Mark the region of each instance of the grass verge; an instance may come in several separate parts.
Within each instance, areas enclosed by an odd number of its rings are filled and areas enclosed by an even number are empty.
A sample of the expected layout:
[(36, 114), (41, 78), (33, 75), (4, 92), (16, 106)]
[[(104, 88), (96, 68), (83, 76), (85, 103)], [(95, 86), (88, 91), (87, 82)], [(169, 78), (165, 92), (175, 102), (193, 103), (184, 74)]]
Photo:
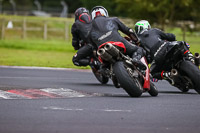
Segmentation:
[[(32, 66), (47, 67), (51, 67), (72, 68), (76, 68), (87, 69), (90, 67), (78, 67), (73, 65), (72, 60), (73, 55), (76, 53), (71, 45), (71, 42), (55, 40), (45, 40), (47, 41), (41, 40), (30, 40), (32, 39), (23, 40), (19, 39), (21, 40), (0, 40), (0, 65), (17, 66)], [(190, 49), (193, 54), (196, 52), (200, 52), (200, 43), (199, 45), (200, 40), (199, 38), (191, 37), (192, 38), (188, 38), (188, 43), (190, 43), (191, 47)]]
[(32, 66), (47, 67), (51, 67), (72, 68), (79, 68), (84, 69), (90, 67), (80, 67), (74, 66), (72, 62), (72, 58), (76, 51), (74, 51), (72, 47), (70, 42), (60, 41), (53, 41), (33, 40), (0, 40), (0, 65), (17, 66)]

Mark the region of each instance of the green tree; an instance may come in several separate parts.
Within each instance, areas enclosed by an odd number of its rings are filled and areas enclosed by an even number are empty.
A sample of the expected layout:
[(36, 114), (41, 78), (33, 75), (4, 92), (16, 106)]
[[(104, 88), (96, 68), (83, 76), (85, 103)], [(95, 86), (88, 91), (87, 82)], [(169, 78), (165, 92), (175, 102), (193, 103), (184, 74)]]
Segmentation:
[(166, 20), (168, 20), (170, 24), (175, 20), (184, 20), (191, 19), (192, 15), (198, 18), (197, 16), (200, 9), (196, 8), (192, 10), (191, 11), (192, 6), (196, 6), (197, 7), (197, 4), (195, 4), (195, 0), (161, 0), (163, 1), (157, 0), (125, 0), (127, 1), (121, 0), (115, 0), (115, 1), (117, 4), (117, 10), (118, 12), (122, 12), (122, 15), (126, 15), (126, 17), (130, 17), (134, 19), (145, 19), (150, 21), (151, 22), (155, 22), (160, 24), (163, 30), (166, 22)]

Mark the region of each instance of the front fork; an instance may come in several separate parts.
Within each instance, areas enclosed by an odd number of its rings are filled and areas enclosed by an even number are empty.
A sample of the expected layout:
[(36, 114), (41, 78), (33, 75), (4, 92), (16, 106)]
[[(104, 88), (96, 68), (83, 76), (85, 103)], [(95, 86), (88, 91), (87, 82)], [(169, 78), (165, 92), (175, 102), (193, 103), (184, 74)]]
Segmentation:
[[(138, 71), (138, 72), (142, 74), (139, 75), (144, 79), (141, 81), (144, 81), (143, 86), (144, 90), (145, 90), (149, 91), (150, 89), (150, 70), (148, 66), (148, 64), (146, 58), (143, 57), (140, 59), (142, 63), (146, 66), (146, 69), (144, 73), (142, 73), (137, 70), (135, 66), (134, 69)], [(129, 68), (128, 71), (130, 74), (131, 76), (131, 73), (133, 77), (138, 77), (138, 73), (137, 75), (134, 71), (133, 73), (131, 67), (129, 71)], [(131, 59), (127, 59), (126, 62), (126, 64), (131, 65), (129, 66), (133, 67), (133, 65), (131, 61), (129, 60)]]

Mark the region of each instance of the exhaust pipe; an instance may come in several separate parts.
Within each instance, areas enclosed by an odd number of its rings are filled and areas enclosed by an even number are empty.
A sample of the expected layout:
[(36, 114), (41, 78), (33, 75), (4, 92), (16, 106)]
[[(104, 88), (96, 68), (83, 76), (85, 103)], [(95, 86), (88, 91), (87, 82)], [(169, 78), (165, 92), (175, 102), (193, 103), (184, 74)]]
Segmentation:
[(200, 63), (200, 57), (199, 53), (195, 53), (194, 58), (195, 56), (195, 65), (199, 67)]
[(171, 76), (173, 77), (178, 75), (178, 71), (176, 69), (172, 69), (171, 72)]
[(113, 57), (117, 57), (119, 54), (119, 50), (114, 46), (110, 43), (107, 43), (104, 48), (106, 51), (107, 52), (113, 56)]
[(109, 53), (108, 54), (104, 48), (102, 48), (97, 51), (97, 55), (100, 56), (103, 60), (108, 61), (112, 60), (112, 57)]

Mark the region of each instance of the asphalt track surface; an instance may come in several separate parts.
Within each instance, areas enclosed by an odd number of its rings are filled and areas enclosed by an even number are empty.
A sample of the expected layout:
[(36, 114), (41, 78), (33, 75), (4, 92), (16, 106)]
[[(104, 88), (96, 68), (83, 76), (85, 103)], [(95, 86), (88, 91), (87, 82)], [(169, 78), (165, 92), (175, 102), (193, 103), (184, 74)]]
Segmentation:
[(155, 84), (159, 91), (159, 95), (156, 97), (151, 97), (148, 93), (144, 93), (140, 98), (130, 98), (121, 88), (116, 90), (111, 81), (106, 85), (101, 85), (95, 78), (91, 71), (85, 71), (66, 69), (52, 69), (30, 68), (9, 68), (0, 66), (0, 133), (112, 133), (200, 133), (200, 96), (193, 90), (191, 90), (187, 93), (181, 93), (178, 89), (171, 86), (166, 81), (160, 81)]

